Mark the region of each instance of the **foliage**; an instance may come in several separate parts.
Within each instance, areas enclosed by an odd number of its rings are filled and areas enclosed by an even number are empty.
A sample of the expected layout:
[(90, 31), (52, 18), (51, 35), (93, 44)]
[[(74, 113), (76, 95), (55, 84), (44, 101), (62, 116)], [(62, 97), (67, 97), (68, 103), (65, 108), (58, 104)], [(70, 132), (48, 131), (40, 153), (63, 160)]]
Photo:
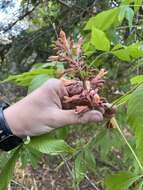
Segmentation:
[(38, 137), (32, 138), (32, 139), (30, 143), (27, 145), (43, 153), (54, 155), (53, 154), (55, 155), (63, 153), (67, 153), (72, 154), (74, 151), (75, 150), (63, 141), (65, 140), (59, 139), (52, 139), (47, 137), (47, 135), (43, 135)]
[(130, 172), (121, 172), (113, 175), (111, 175), (111, 176), (107, 178), (105, 184), (107, 184), (106, 189), (109, 190), (115, 189), (116, 190), (124, 190), (129, 189), (130, 186), (136, 181), (140, 178), (142, 177), (140, 176), (135, 175)]
[[(80, 3), (75, 1), (63, 1), (64, 5), (56, 1), (49, 1), (49, 4), (40, 3), (39, 7), (33, 13), (33, 18), (28, 18), (32, 20), (32, 25), (27, 31), (24, 37), (31, 40), (29, 45), (22, 43), (20, 38), (15, 39), (13, 45), (8, 55), (10, 59), (14, 52), (15, 58), (18, 63), (24, 60), (25, 52), (27, 57), (33, 50), (37, 52), (37, 57), (34, 62), (31, 61), (33, 66), (31, 70), (17, 75), (11, 75), (1, 83), (12, 81), (19, 85), (28, 87), (28, 92), (30, 93), (41, 85), (50, 77), (59, 77), (59, 73), (64, 69), (64, 64), (55, 62), (47, 62), (47, 57), (53, 54), (51, 44), (62, 25), (65, 30), (70, 34), (72, 30), (74, 40), (78, 41), (81, 34), (85, 37), (83, 48), (88, 67), (92, 66), (98, 69), (104, 67), (109, 71), (108, 78), (105, 89), (102, 90), (103, 95), (107, 97), (118, 109), (116, 119), (114, 117), (107, 126), (107, 121), (99, 125), (77, 126), (76, 130), (72, 126), (67, 129), (58, 130), (50, 134), (32, 138), (29, 143), (26, 143), (22, 146), (8, 154), (8, 161), (3, 167), (0, 177), (0, 189), (6, 189), (7, 184), (10, 182), (15, 165), (16, 160), (20, 159), (24, 168), (29, 163), (36, 167), (40, 158), (44, 154), (60, 156), (61, 160), (61, 164), (63, 163), (71, 169), (70, 174), (73, 180), (74, 187), (78, 189), (82, 181), (89, 179), (91, 173), (95, 178), (95, 186), (100, 189), (113, 190), (111, 189), (122, 190), (129, 190), (127, 189), (140, 190), (143, 188), (142, 178), (143, 172), (143, 151), (142, 147), (143, 141), (143, 132), (142, 128), (143, 118), (142, 104), (143, 100), (143, 89), (142, 60), (143, 56), (142, 39), (142, 2), (141, 0), (132, 0), (110, 1), (98, 1), (98, 5), (92, 1), (80, 1)], [(75, 130), (81, 137), (68, 143), (64, 140), (66, 135)], [(96, 7), (96, 14), (92, 15), (93, 5)], [(85, 14), (80, 15), (81, 21), (77, 16), (81, 12)], [(23, 47), (21, 52), (17, 54), (21, 46)], [(32, 1), (34, 6), (39, 1)], [(90, 11), (84, 10), (87, 5)], [(71, 22), (67, 24), (68, 17)], [(74, 14), (67, 10), (75, 11)], [(80, 12), (77, 6), (81, 7)], [(72, 158), (72, 163), (68, 163)], [(112, 174), (107, 176), (107, 172)], [(36, 29), (32, 29), (34, 25)], [(64, 16), (66, 13), (66, 20)], [(73, 17), (70, 15), (77, 15)]]
[(14, 170), (17, 159), (19, 158), (20, 148), (16, 149), (11, 155), (11, 156), (3, 168), (3, 169), (0, 175), (0, 179), (1, 183), (0, 188), (1, 190), (5, 190), (12, 177), (13, 171)]
[(130, 126), (132, 127), (135, 133), (136, 139), (136, 148), (138, 153), (139, 159), (140, 157), (141, 162), (143, 162), (142, 150), (141, 145), (142, 147), (142, 139), (143, 141), (142, 136), (142, 101), (143, 103), (142, 99), (143, 85), (141, 84), (132, 94), (128, 103), (128, 118)]
[[(37, 70), (33, 70), (27, 73), (26, 71), (25, 73), (18, 75), (10, 76), (5, 80), (1, 82), (4, 82), (13, 81), (18, 84), (22, 86), (28, 86), (38, 74), (38, 76), (44, 74), (46, 74), (43, 76), (53, 76), (54, 74), (54, 70), (50, 69), (35, 69)], [(40, 78), (40, 80), (43, 80), (43, 78)]]

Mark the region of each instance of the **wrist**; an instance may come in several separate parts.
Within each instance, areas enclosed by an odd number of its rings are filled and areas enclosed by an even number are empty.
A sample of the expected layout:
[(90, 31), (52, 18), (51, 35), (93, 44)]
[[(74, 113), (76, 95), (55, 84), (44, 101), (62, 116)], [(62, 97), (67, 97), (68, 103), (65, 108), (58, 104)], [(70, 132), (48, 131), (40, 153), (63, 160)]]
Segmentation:
[(4, 111), (8, 106), (9, 108), (9, 105), (7, 103), (3, 102), (0, 106), (0, 149), (4, 150), (5, 151), (9, 151), (15, 148), (21, 144), (23, 143), (23, 142), (22, 138), (20, 138), (13, 134), (5, 118)]
[(24, 127), (25, 123), (24, 120), (22, 120), (20, 112), (19, 107), (17, 104), (17, 103), (5, 109), (3, 112), (5, 119), (9, 127), (13, 134), (17, 136), (18, 137), (22, 138), (26, 136), (24, 131)]
[[(4, 110), (4, 115), (7, 122), (13, 134), (19, 137), (21, 137), (23, 138), (27, 136), (36, 136), (45, 133), (46, 130), (47, 132), (47, 125), (45, 128), (45, 125), (43, 123), (43, 118), (45, 117), (44, 110), (44, 105), (41, 99), (41, 102), (36, 100), (37, 95), (35, 99), (35, 94), (31, 94)], [(38, 96), (39, 98), (41, 95)], [(38, 109), (41, 108), (43, 109)]]

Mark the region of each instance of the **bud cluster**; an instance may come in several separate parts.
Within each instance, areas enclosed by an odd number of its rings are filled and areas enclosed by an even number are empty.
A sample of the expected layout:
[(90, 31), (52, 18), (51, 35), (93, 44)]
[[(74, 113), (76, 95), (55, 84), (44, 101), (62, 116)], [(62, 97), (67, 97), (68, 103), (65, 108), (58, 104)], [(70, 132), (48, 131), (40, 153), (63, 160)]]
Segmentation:
[(82, 49), (83, 39), (79, 38), (78, 42), (76, 44), (71, 36), (70, 39), (66, 39), (66, 34), (62, 31), (61, 31), (57, 40), (55, 43), (54, 51), (55, 49), (57, 52), (55, 56), (50, 56), (48, 60), (53, 61), (64, 62), (65, 64), (65, 70), (60, 73), (60, 77), (63, 82), (65, 87), (66, 87), (68, 94), (68, 96), (64, 96), (64, 100), (63, 98), (62, 103), (64, 109), (75, 109), (76, 114), (81, 114), (87, 111), (95, 109), (100, 111), (105, 115), (103, 116), (108, 116), (114, 114), (115, 110), (112, 106), (112, 105), (108, 103), (107, 99), (104, 97), (99, 95), (100, 91), (103, 87), (105, 83), (104, 77), (105, 77), (108, 72), (104, 69), (98, 70), (89, 66), (85, 63), (85, 58), (82, 53)]

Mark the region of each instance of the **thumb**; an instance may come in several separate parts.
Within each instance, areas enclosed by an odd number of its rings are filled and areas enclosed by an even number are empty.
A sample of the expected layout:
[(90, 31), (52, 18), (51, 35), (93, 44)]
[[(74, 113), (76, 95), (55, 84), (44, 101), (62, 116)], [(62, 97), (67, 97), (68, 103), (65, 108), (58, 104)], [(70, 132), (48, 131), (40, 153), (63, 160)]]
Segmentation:
[(85, 113), (82, 115), (77, 114), (76, 115), (75, 110), (60, 110), (58, 114), (58, 118), (55, 119), (58, 120), (59, 126), (57, 127), (61, 127), (66, 125), (75, 124), (83, 124), (88, 123), (95, 122), (97, 123), (102, 121), (103, 120), (103, 116), (101, 112), (95, 110), (89, 111)]

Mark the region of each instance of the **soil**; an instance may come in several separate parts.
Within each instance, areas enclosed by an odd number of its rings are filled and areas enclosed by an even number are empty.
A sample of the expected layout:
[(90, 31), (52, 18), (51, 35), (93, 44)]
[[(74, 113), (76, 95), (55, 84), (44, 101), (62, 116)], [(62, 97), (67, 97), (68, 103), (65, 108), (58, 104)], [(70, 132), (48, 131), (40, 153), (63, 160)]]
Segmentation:
[[(66, 166), (62, 166), (60, 169), (56, 169), (59, 164), (59, 163), (58, 159), (52, 158), (52, 160), (49, 159), (48, 156), (45, 156), (39, 164), (38, 168), (36, 169), (34, 169), (30, 166), (29, 166), (25, 169), (24, 170), (20, 168), (20, 164), (18, 162), (16, 169), (14, 179), (13, 177), (14, 181), (11, 184), (11, 190), (74, 190), (71, 177), (69, 174), (67, 169)], [(91, 186), (88, 181), (85, 180), (84, 182), (80, 184), (79, 189), (76, 188), (76, 190), (95, 190), (95, 188)], [(92, 181), (92, 179), (95, 184), (95, 180), (93, 176), (90, 176), (91, 181)], [(18, 182), (20, 184), (15, 184)]]

